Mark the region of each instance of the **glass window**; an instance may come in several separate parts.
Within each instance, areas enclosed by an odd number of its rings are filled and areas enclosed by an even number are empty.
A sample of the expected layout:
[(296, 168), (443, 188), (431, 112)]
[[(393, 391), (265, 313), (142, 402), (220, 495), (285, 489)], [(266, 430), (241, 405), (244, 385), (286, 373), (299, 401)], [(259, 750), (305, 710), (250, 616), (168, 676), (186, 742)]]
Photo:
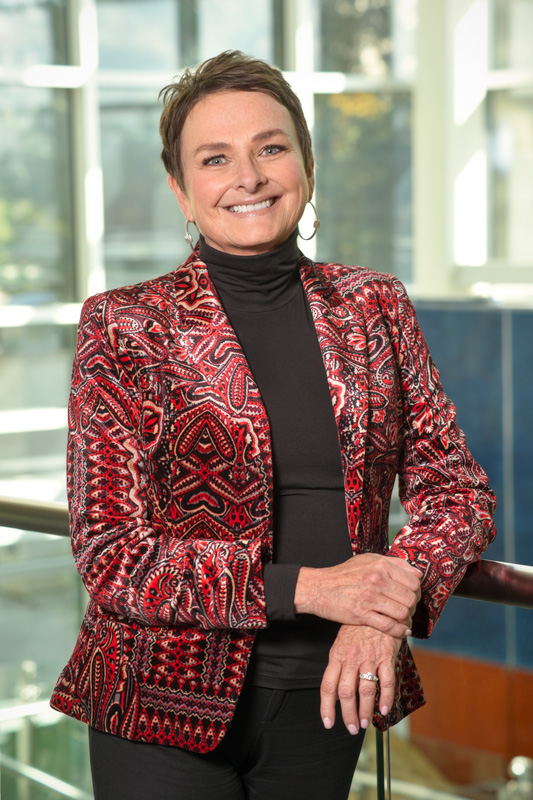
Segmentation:
[(533, 50), (531, 43), (533, 28), (533, 3), (529, 0), (493, 0), (493, 49), (492, 66), (496, 69), (511, 69), (520, 70), (533, 69)]
[(72, 300), (74, 272), (72, 228), (72, 204), (68, 98), (66, 91), (51, 89), (13, 89), (5, 87), (0, 95), (0, 126), (2, 133), (0, 144), (0, 304), (5, 302), (25, 304)]
[(45, 3), (40, 0), (4, 0), (0, 5), (0, 49), (3, 67), (20, 69), (37, 64), (68, 64), (67, 15), (67, 0), (49, 0)]
[(99, 43), (99, 60), (101, 69), (140, 70), (175, 70), (179, 67), (178, 47), (180, 28), (179, 3), (175, 0), (138, 0), (134, 2), (123, 2), (123, 0), (100, 0), (97, 4)]
[(315, 107), (314, 149), (317, 166), (317, 186), (316, 201), (322, 225), (317, 237), (318, 259), (360, 265), (392, 273), (407, 283), (412, 277), (412, 205), (410, 96), (402, 94), (347, 93), (317, 96)]
[(101, 94), (101, 141), (104, 182), (105, 226), (104, 251), (108, 287), (130, 284), (166, 273), (179, 264), (190, 253), (183, 239), (185, 222), (177, 204), (167, 185), (167, 176), (160, 157), (161, 145), (159, 130), (160, 105), (157, 101), (157, 92), (103, 90)]
[(513, 265), (531, 266), (533, 262), (533, 242), (530, 231), (533, 218), (533, 91), (524, 89), (491, 92), (488, 97), (489, 159), (489, 234), (489, 257), (506, 260)]
[(30, 497), (46, 500), (63, 500), (65, 496), (65, 458), (67, 415), (66, 409), (74, 349), (75, 333), (74, 326), (48, 324), (1, 328), (0, 336), (0, 495)]
[(274, 57), (274, 17), (272, 0), (254, 0), (253, 4), (248, 0), (226, 0), (222, 3), (218, 3), (213, 0), (199, 0), (198, 6), (199, 26), (199, 42), (198, 61), (202, 61), (226, 49), (237, 49), (261, 59), (272, 61)]
[(357, 73), (373, 78), (385, 78), (390, 77), (409, 79), (413, 77), (416, 65), (415, 38), (417, 22), (417, 0), (323, 0), (319, 0), (319, 11), (320, 44), (318, 48), (316, 70)]
[[(132, 3), (120, 0), (98, 0), (98, 16), (100, 67), (104, 69), (137, 70), (167, 70), (172, 73), (186, 66), (199, 63), (225, 49), (240, 49), (257, 57), (272, 60), (274, 55), (274, 17), (272, 0), (254, 0), (253, 7), (248, 0), (225, 0), (223, 4), (212, 0), (140, 0)], [(129, 35), (122, 36), (126, 28)]]

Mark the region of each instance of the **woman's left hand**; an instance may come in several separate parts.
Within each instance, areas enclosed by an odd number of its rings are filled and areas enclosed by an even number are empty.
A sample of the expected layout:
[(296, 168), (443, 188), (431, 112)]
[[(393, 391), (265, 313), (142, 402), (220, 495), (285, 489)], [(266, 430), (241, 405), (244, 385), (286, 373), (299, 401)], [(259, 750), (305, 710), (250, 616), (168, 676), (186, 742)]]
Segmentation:
[(374, 674), (379, 678), (380, 697), (380, 711), (384, 716), (388, 713), (394, 700), (395, 688), (395, 664), (402, 640), (383, 633), (366, 626), (342, 625), (330, 650), (329, 662), (322, 679), (320, 712), (325, 727), (330, 728), (334, 724), (336, 700), (340, 701), (342, 717), (347, 728), (352, 734), (356, 734), (360, 727), (367, 728), (373, 717), (377, 685), (373, 680), (360, 679), (360, 675), (368, 672)]

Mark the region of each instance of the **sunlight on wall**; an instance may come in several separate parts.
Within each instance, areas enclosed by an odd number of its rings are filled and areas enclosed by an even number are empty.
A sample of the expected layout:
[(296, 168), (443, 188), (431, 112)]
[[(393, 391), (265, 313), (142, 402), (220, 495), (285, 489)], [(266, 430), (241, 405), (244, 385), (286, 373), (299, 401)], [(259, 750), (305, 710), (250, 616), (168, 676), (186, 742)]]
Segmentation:
[(485, 152), (479, 150), (468, 162), (458, 175), (455, 181), (454, 192), (454, 253), (455, 263), (459, 265), (478, 266), (485, 265), (487, 258), (487, 157)]
[(487, 0), (476, 0), (456, 26), (453, 43), (454, 50), (454, 120), (456, 125), (463, 125), (479, 105), (483, 102), (486, 91), (486, 74), (488, 67), (488, 5)]

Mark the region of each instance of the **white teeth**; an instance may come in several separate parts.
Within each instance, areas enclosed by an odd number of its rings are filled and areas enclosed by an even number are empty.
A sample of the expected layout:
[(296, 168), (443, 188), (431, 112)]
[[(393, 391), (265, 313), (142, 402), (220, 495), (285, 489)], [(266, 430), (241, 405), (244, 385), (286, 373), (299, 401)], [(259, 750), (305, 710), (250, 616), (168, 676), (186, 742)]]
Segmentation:
[(229, 211), (236, 213), (241, 213), (264, 209), (271, 207), (274, 202), (273, 197), (264, 201), (254, 204), (236, 205), (229, 207)]

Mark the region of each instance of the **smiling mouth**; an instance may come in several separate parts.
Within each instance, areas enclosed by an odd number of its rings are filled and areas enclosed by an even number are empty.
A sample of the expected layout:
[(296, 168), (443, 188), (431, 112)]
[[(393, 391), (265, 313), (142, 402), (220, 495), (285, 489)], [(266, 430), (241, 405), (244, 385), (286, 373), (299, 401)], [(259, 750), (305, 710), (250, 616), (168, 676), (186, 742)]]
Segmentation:
[(235, 213), (243, 213), (256, 211), (269, 208), (274, 204), (276, 198), (269, 198), (269, 199), (253, 204), (235, 205), (228, 207), (228, 211)]

